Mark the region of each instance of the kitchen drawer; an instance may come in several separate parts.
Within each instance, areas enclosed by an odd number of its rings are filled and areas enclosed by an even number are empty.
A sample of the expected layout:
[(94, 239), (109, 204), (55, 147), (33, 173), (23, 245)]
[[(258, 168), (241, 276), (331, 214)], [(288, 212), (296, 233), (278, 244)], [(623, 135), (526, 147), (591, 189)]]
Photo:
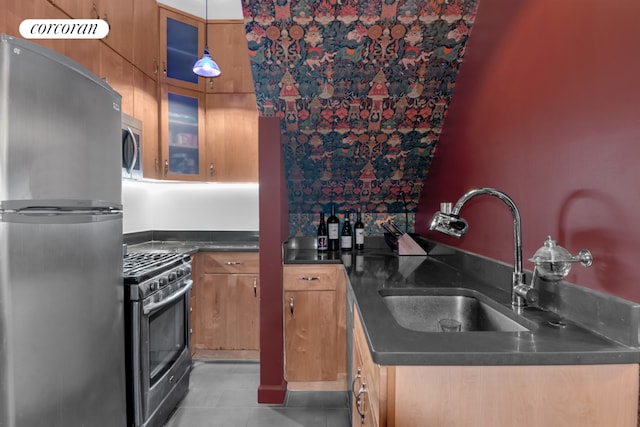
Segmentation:
[(204, 274), (224, 274), (247, 273), (259, 273), (259, 254), (256, 252), (209, 252), (197, 254), (202, 257), (200, 261), (202, 265)]
[(284, 290), (292, 291), (299, 290), (336, 290), (337, 275), (338, 267), (333, 266), (284, 266)]

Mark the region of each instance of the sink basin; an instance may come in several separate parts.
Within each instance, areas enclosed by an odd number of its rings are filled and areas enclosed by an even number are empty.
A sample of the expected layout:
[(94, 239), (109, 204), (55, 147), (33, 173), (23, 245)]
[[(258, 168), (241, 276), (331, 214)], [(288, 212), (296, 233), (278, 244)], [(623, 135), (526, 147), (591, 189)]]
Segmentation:
[(384, 289), (379, 291), (385, 304), (398, 324), (406, 329), (422, 332), (442, 332), (439, 323), (440, 319), (453, 319), (460, 323), (460, 332), (521, 332), (530, 330), (526, 325), (528, 321), (522, 318), (508, 308), (474, 290), (463, 288), (438, 288), (434, 289), (413, 289), (409, 290), (405, 289)]

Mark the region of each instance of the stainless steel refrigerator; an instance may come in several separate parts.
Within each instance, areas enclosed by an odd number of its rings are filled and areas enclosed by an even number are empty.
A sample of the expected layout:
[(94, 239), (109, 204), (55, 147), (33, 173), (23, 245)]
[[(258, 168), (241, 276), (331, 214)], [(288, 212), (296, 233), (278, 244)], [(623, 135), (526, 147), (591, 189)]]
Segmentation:
[(0, 427), (73, 426), (126, 426), (126, 416), (122, 257), (121, 171), (121, 96), (98, 77), (70, 59), (29, 42), (0, 34)]

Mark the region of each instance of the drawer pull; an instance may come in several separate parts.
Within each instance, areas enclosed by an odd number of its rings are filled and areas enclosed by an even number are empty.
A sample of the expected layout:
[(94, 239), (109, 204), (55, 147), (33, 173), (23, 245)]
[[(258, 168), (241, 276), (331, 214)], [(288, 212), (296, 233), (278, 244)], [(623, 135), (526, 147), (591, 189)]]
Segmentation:
[(225, 260), (224, 265), (229, 266), (243, 265), (242, 264), (242, 262), (234, 261), (226, 261)]
[(362, 399), (362, 395), (367, 392), (366, 387), (366, 383), (362, 382), (360, 389), (357, 394), (356, 397), (356, 409), (358, 413), (360, 416), (361, 424), (365, 424), (365, 412), (364, 414), (365, 409), (363, 407), (361, 410), (361, 405), (364, 406), (364, 400)]
[(361, 369), (359, 366), (357, 369), (357, 372), (352, 382), (351, 390), (354, 397), (355, 398), (357, 398), (357, 395), (355, 389), (355, 384), (358, 379), (361, 378)]
[(300, 279), (298, 280), (309, 281), (315, 281), (320, 280), (320, 278), (316, 276), (303, 276), (298, 278)]

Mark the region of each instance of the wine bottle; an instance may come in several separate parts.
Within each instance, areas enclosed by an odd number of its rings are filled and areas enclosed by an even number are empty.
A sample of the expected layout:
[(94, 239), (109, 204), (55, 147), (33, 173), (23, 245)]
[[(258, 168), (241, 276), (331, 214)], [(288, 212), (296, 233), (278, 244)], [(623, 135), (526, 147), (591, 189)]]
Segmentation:
[(347, 210), (344, 216), (344, 222), (341, 234), (341, 249), (344, 251), (351, 251), (353, 242), (352, 239), (352, 231), (350, 223), (349, 215), (349, 211)]
[(354, 225), (355, 243), (355, 250), (364, 250), (364, 225), (362, 219), (361, 211), (358, 211), (356, 221)]
[(339, 251), (339, 220), (335, 214), (335, 204), (332, 204), (331, 209), (331, 214), (327, 220), (328, 234), (328, 251)]
[(318, 252), (326, 252), (328, 248), (328, 239), (327, 228), (325, 222), (325, 217), (323, 211), (320, 214), (320, 220), (317, 231), (317, 248)]

